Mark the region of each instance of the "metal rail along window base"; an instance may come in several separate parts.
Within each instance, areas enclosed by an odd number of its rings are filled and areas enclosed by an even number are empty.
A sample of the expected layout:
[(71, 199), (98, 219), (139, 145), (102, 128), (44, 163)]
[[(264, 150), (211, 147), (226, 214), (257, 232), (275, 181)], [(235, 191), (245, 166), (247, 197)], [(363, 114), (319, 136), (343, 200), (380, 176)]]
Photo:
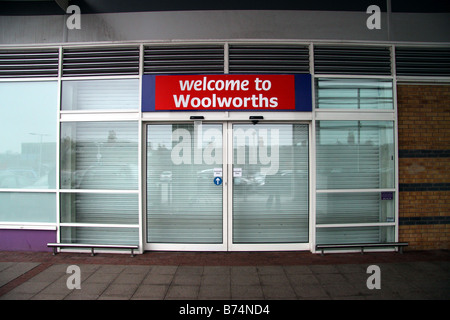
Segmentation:
[(400, 242), (391, 242), (389, 243), (370, 243), (348, 244), (330, 244), (316, 245), (316, 249), (321, 251), (321, 255), (324, 255), (324, 250), (327, 249), (338, 249), (357, 248), (361, 248), (361, 254), (364, 254), (364, 248), (371, 248), (392, 247), (397, 247), (399, 251), (402, 255), (403, 251), (401, 250), (404, 248), (403, 247), (408, 245), (408, 243)]
[(138, 245), (113, 245), (91, 244), (87, 244), (67, 243), (48, 243), (47, 246), (49, 247), (53, 247), (53, 255), (57, 255), (57, 248), (91, 248), (91, 256), (95, 256), (94, 249), (97, 248), (102, 248), (121, 249), (130, 249), (131, 251), (131, 257), (134, 257), (134, 250), (138, 249)]

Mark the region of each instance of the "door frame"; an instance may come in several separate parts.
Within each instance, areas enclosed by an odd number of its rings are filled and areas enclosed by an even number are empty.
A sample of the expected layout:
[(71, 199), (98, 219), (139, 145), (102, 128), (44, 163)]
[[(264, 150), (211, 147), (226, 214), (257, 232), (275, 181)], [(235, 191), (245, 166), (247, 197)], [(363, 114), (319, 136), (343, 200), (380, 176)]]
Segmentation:
[(310, 250), (312, 241), (311, 218), (312, 211), (311, 210), (311, 175), (311, 123), (307, 121), (280, 120), (264, 121), (263, 124), (303, 124), (308, 126), (308, 189), (308, 242), (302, 243), (271, 243), (249, 244), (239, 244), (233, 243), (233, 190), (233, 160), (234, 156), (233, 139), (233, 125), (238, 124), (252, 124), (252, 122), (248, 120), (244, 121), (229, 121), (227, 125), (228, 143), (226, 147), (228, 155), (227, 163), (228, 179), (228, 190), (227, 207), (229, 208), (227, 213), (228, 225), (228, 242), (227, 247), (228, 251), (306, 251)]
[(233, 174), (232, 170), (233, 162), (233, 124), (253, 124), (248, 119), (244, 120), (230, 120), (226, 121), (214, 120), (208, 121), (202, 120), (202, 123), (209, 124), (222, 124), (222, 130), (222, 189), (222, 244), (162, 243), (147, 243), (147, 131), (148, 125), (167, 124), (194, 123), (191, 121), (182, 121), (178, 120), (168, 121), (154, 121), (148, 120), (142, 122), (143, 129), (142, 134), (142, 207), (143, 251), (218, 251), (222, 252), (243, 251), (310, 251), (313, 242), (312, 211), (312, 175), (311, 166), (312, 162), (311, 158), (312, 152), (312, 128), (311, 121), (287, 120), (264, 120), (263, 124), (304, 124), (308, 126), (308, 169), (309, 173), (308, 186), (308, 197), (309, 201), (308, 206), (308, 237), (309, 241), (304, 243), (288, 243), (234, 244), (232, 236), (233, 230), (233, 214), (232, 210), (233, 206)]
[(148, 125), (154, 125), (191, 124), (195, 125), (193, 121), (164, 121), (147, 121), (143, 122), (142, 139), (143, 143), (142, 150), (142, 176), (142, 200), (143, 246), (143, 251), (219, 251), (227, 252), (227, 247), (228, 239), (226, 238), (228, 234), (227, 231), (228, 226), (226, 213), (228, 209), (226, 200), (228, 188), (226, 187), (227, 167), (225, 165), (227, 157), (226, 138), (226, 123), (219, 121), (201, 121), (206, 124), (218, 124), (222, 125), (222, 167), (223, 181), (221, 186), (222, 190), (222, 243), (211, 244), (197, 243), (151, 243), (147, 242), (147, 159), (147, 139)]

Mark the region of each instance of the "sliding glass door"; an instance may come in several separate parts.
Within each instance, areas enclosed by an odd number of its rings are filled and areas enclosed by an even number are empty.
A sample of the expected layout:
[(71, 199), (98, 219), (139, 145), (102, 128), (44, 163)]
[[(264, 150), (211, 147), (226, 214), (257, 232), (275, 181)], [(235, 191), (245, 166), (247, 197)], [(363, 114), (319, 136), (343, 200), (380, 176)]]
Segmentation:
[(160, 123), (146, 125), (146, 219), (146, 250), (267, 250), (308, 249), (309, 241), (309, 126), (305, 124), (271, 124), (229, 123), (217, 124), (197, 122), (176, 124)]
[[(191, 123), (187, 124), (147, 124), (147, 174), (146, 185), (147, 189), (146, 208), (147, 242), (153, 244), (156, 249), (160, 243), (169, 244), (201, 245), (214, 244), (223, 245), (223, 192), (222, 183), (223, 179), (222, 158), (223, 143), (222, 138), (222, 124), (215, 124)], [(220, 177), (220, 182), (213, 180)], [(194, 248), (203, 248), (198, 246)]]
[(284, 244), (285, 249), (287, 244), (309, 243), (309, 160), (308, 125), (302, 124), (234, 124), (232, 128), (233, 132), (233, 156), (232, 173), (233, 177), (232, 192), (232, 246), (236, 249), (254, 249), (267, 247), (269, 245)]

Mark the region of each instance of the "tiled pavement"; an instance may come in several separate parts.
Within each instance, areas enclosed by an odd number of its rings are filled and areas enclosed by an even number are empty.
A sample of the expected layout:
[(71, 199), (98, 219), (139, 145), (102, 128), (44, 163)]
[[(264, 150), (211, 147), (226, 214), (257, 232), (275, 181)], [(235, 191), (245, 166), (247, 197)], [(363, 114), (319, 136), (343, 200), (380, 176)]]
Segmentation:
[[(303, 260), (293, 261), (291, 254), (275, 253), (261, 253), (248, 256), (228, 254), (209, 256), (204, 260), (198, 259), (191, 263), (189, 254), (146, 254), (134, 257), (102, 254), (92, 257), (87, 254), (60, 254), (54, 257), (49, 253), (41, 254), (0, 252), (0, 300), (144, 300), (258, 300), (347, 299), (369, 300), (373, 299), (394, 300), (414, 299), (429, 300), (450, 300), (450, 255), (446, 250), (435, 253), (410, 253), (406, 252), (402, 255), (394, 253), (344, 254), (321, 255), (304, 254)], [(68, 289), (67, 282), (72, 273), (66, 273), (69, 265), (78, 265), (81, 272), (81, 289)], [(380, 277), (381, 289), (367, 289), (367, 281), (371, 274), (366, 272), (369, 265), (376, 265), (380, 267)]]

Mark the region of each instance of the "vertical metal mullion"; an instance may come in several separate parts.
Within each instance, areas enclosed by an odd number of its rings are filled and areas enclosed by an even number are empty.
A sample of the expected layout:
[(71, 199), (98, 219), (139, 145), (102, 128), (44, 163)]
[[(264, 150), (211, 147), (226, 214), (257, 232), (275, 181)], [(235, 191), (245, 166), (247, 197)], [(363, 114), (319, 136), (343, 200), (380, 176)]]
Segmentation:
[(394, 216), (395, 222), (394, 233), (394, 241), (397, 242), (399, 241), (399, 173), (398, 144), (398, 124), (397, 87), (396, 61), (395, 56), (396, 53), (394, 44), (391, 47), (392, 80), (393, 99), (394, 125), (394, 186), (395, 190), (394, 207)]
[(144, 74), (144, 51), (145, 49), (143, 44), (140, 44), (139, 47), (139, 64), (138, 75), (141, 76)]
[(142, 207), (142, 211), (141, 215), (142, 219), (141, 225), (142, 231), (142, 247), (141, 249), (143, 253), (147, 248), (148, 231), (147, 224), (147, 172), (148, 168), (147, 167), (148, 158), (147, 142), (148, 128), (149, 124), (141, 121), (141, 142), (142, 140), (141, 147), (141, 170), (142, 170), (141, 174), (142, 178), (141, 185), (141, 190), (142, 198), (140, 202)]
[(309, 235), (310, 251), (314, 253), (315, 252), (316, 238), (316, 132), (316, 125), (315, 121), (314, 112), (313, 113), (313, 117), (309, 130), (309, 186), (310, 184), (309, 191), (310, 195), (309, 196), (310, 201), (309, 206), (309, 214), (310, 219), (309, 231), (310, 229)]
[(146, 221), (144, 217), (145, 210), (144, 209), (144, 204), (143, 202), (145, 197), (143, 196), (144, 188), (144, 184), (143, 186), (145, 180), (143, 176), (146, 171), (143, 167), (143, 160), (145, 147), (144, 146), (144, 141), (143, 134), (142, 109), (142, 85), (144, 52), (144, 48), (143, 44), (139, 44), (139, 67), (138, 71), (139, 77), (139, 109), (138, 132), (138, 198), (138, 218), (139, 228), (138, 232), (139, 244), (139, 252), (143, 254), (144, 248), (144, 238), (145, 234), (144, 229), (144, 221)]
[(61, 130), (60, 115), (61, 111), (62, 83), (62, 67), (63, 51), (63, 47), (60, 45), (58, 53), (58, 80), (57, 106), (57, 110), (56, 114), (57, 118), (56, 125), (57, 123), (56, 134), (56, 189), (56, 223), (57, 227), (56, 236), (56, 242), (60, 244), (61, 237), (60, 216), (61, 218), (60, 194), (61, 196), (60, 187), (60, 152)]
[[(310, 43), (308, 47), (309, 49), (309, 62), (310, 66), (309, 67), (310, 73), (313, 77), (314, 79), (314, 67), (315, 63), (314, 56), (314, 49), (315, 51), (314, 44), (312, 43)], [(313, 101), (314, 99), (314, 94), (313, 96)], [(314, 110), (314, 106), (313, 104), (313, 108)]]
[(391, 73), (392, 77), (396, 78), (396, 53), (395, 46), (393, 45), (391, 46), (390, 47), (391, 69)]
[(225, 43), (224, 46), (224, 74), (229, 74), (229, 43)]
[[(224, 74), (229, 74), (229, 43), (227, 42), (225, 43), (224, 44)], [(225, 113), (227, 119), (229, 116), (229, 111), (227, 111)]]
[(228, 137), (229, 123), (227, 122), (222, 122), (222, 169), (223, 173), (222, 175), (223, 179), (222, 202), (222, 219), (223, 223), (222, 234), (222, 240), (223, 246), (225, 251), (231, 251), (229, 240), (230, 241), (231, 232), (230, 230), (231, 226), (229, 220), (231, 213), (231, 207), (229, 207), (229, 199), (231, 195), (230, 190), (232, 183), (232, 178), (230, 175), (228, 158), (229, 150), (229, 141)]
[[(223, 161), (223, 175), (225, 184), (223, 192), (223, 221), (224, 225), (223, 232), (223, 241), (226, 252), (232, 250), (233, 233), (232, 228), (233, 227), (232, 220), (233, 208), (232, 204), (233, 184), (232, 168), (231, 167), (230, 156), (232, 153), (232, 136), (230, 140), (229, 134), (230, 128), (233, 129), (231, 122), (224, 121), (222, 125), (223, 126), (222, 131), (223, 136), (222, 140), (222, 152), (224, 153), (222, 157)], [(228, 42), (224, 42), (224, 74), (230, 74), (230, 46)], [(225, 111), (226, 118), (229, 118), (229, 112)]]
[(234, 154), (233, 156), (234, 149), (233, 142), (233, 123), (229, 122), (225, 122), (226, 132), (226, 161), (228, 178), (227, 195), (227, 231), (227, 235), (228, 239), (227, 244), (227, 251), (233, 251), (233, 197), (233, 162)]
[(314, 44), (310, 42), (309, 47), (309, 59), (311, 79), (312, 101), (312, 119), (309, 130), (310, 137), (309, 138), (309, 194), (310, 192), (309, 199), (310, 200), (309, 207), (309, 235), (310, 251), (315, 253), (316, 237), (316, 122), (315, 118), (316, 114), (316, 85), (314, 69), (315, 60), (314, 59)]

